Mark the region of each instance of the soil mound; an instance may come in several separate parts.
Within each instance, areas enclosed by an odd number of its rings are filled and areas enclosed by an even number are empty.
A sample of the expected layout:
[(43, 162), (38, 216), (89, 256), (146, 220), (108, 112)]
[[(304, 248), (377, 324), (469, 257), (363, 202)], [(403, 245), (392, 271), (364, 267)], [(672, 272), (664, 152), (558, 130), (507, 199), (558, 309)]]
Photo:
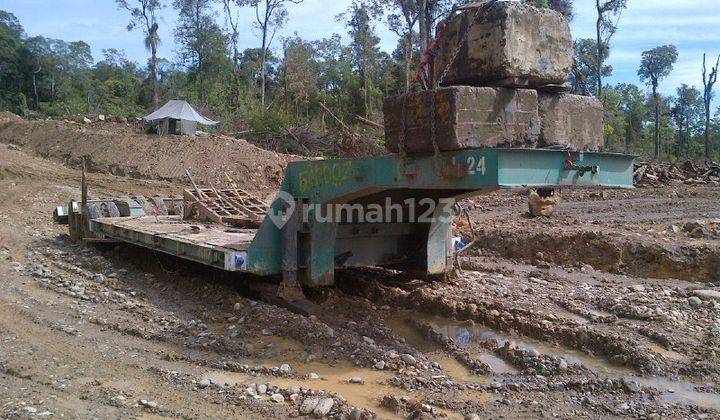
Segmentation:
[(211, 135), (200, 137), (147, 134), (132, 125), (109, 122), (99, 122), (83, 125), (67, 121), (27, 121), (0, 116), (0, 142), (14, 144), (43, 157), (52, 159), (73, 167), (79, 167), (84, 156), (89, 171), (146, 179), (155, 179), (186, 184), (185, 168), (191, 170), (197, 182), (201, 184), (226, 185), (225, 170), (238, 182), (238, 187), (258, 193), (274, 191), (282, 180), (284, 169), (288, 162), (303, 159), (298, 156), (280, 154), (259, 148), (243, 140), (221, 135)]
[(23, 121), (22, 117), (19, 116), (11, 112), (7, 111), (0, 111), (0, 122), (7, 121)]

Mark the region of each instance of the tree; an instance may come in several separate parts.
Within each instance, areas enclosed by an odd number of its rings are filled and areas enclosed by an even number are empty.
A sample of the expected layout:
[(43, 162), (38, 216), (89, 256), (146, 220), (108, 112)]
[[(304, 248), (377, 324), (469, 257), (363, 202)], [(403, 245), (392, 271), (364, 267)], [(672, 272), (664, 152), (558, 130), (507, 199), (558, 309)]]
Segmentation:
[(556, 11), (562, 14), (568, 21), (573, 21), (574, 13), (572, 0), (549, 0), (548, 5), (551, 9)]
[(718, 72), (718, 68), (720, 65), (720, 54), (714, 67), (712, 67), (709, 75), (707, 74), (706, 61), (706, 55), (703, 53), (703, 67), (702, 74), (704, 91), (703, 89), (703, 96), (705, 120), (704, 132), (705, 148), (705, 155), (706, 159), (710, 159), (711, 148), (710, 147), (710, 106), (714, 95), (713, 92), (713, 87), (717, 80)]
[(350, 47), (352, 51), (355, 64), (362, 83), (363, 107), (363, 115), (368, 118), (370, 111), (370, 96), (373, 89), (372, 73), (374, 68), (377, 63), (380, 52), (378, 47), (380, 40), (376, 34), (372, 25), (369, 7), (363, 2), (351, 4), (349, 12), (349, 19), (346, 24), (349, 29), (351, 40)]
[[(597, 56), (597, 48), (596, 41), (587, 37), (586, 39), (578, 39), (574, 41), (574, 67), (570, 76), (570, 80), (573, 93), (583, 95), (591, 95), (590, 86), (597, 86), (598, 63)], [(600, 74), (603, 76), (609, 76), (612, 72), (612, 67), (608, 65), (603, 65)], [(603, 53), (601, 58), (604, 62), (608, 52), (607, 45), (604, 45), (602, 49)]]
[(678, 131), (677, 135), (678, 139), (676, 146), (676, 157), (679, 158), (686, 154), (693, 132), (697, 129), (702, 113), (702, 101), (700, 92), (696, 88), (691, 87), (686, 84), (683, 84), (676, 89), (676, 98), (673, 99), (673, 105), (670, 111)]
[(288, 18), (287, 3), (298, 4), (302, 3), (302, 0), (236, 0), (239, 6), (249, 6), (255, 8), (256, 23), (261, 32), (261, 106), (265, 108), (266, 95), (267, 57), (269, 48), (278, 29), (282, 28), (286, 23)]
[(610, 40), (616, 31), (620, 15), (627, 5), (627, 0), (595, 0), (597, 14), (596, 25), (596, 63), (597, 61), (596, 72), (597, 92), (596, 97), (602, 100), (602, 70), (605, 59), (609, 54), (609, 46)]
[(405, 50), (403, 55), (405, 68), (405, 91), (409, 92), (412, 76), (411, 67), (413, 60), (413, 37), (414, 33), (413, 29), (419, 18), (419, 8), (420, 6), (416, 0), (391, 0), (390, 4), (396, 8), (400, 13), (393, 13), (388, 16), (388, 25), (391, 31), (397, 34), (400, 38), (404, 40), (404, 46)]
[(160, 39), (158, 32), (159, 26), (156, 17), (156, 13), (160, 11), (164, 6), (160, 0), (115, 0), (118, 6), (130, 11), (131, 19), (127, 26), (127, 30), (131, 31), (140, 25), (145, 36), (144, 43), (146, 48), (151, 52), (150, 65), (150, 76), (152, 80), (153, 94), (153, 109), (157, 109), (159, 105), (159, 91), (157, 65), (158, 61), (157, 54), (157, 50)]
[(181, 62), (190, 67), (197, 82), (197, 92), (201, 107), (206, 104), (207, 94), (207, 88), (206, 83), (209, 75), (213, 75), (213, 67), (217, 68), (219, 61), (226, 57), (227, 39), (213, 18), (212, 4), (214, 0), (174, 0), (174, 6), (180, 10), (178, 27), (174, 30), (177, 42), (181, 45), (180, 58)]
[(651, 85), (653, 95), (654, 117), (654, 130), (655, 148), (654, 155), (657, 160), (660, 156), (659, 117), (659, 99), (657, 91), (659, 81), (668, 76), (672, 70), (674, 64), (677, 60), (678, 55), (676, 47), (671, 44), (657, 47), (643, 52), (640, 67), (638, 70), (638, 75), (641, 80)]

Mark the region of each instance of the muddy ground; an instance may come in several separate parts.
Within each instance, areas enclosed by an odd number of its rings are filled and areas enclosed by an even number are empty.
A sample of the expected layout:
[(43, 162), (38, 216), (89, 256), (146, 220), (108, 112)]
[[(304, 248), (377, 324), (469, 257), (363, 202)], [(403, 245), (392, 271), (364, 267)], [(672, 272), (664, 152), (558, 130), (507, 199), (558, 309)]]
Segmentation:
[[(323, 309), (321, 316), (307, 318), (256, 300), (246, 286), (257, 279), (233, 276), (129, 246), (108, 245), (82, 246), (69, 241), (64, 227), (51, 224), (52, 208), (79, 194), (79, 172), (0, 143), (0, 416), (12, 418), (45, 417), (213, 417), (280, 418), (300, 416), (346, 418), (526, 418), (549, 417), (719, 418), (720, 414), (720, 329), (717, 268), (720, 189), (679, 185), (629, 191), (569, 191), (554, 218), (527, 219), (524, 195), (507, 191), (475, 199), (469, 205), (478, 246), (460, 260), (462, 270), (453, 281), (429, 283), (406, 275), (371, 269), (338, 273), (338, 287), (314, 293), (312, 297)], [(176, 192), (179, 187), (168, 182), (92, 174), (90, 192), (93, 196)], [(467, 241), (472, 239), (467, 223), (457, 222)]]

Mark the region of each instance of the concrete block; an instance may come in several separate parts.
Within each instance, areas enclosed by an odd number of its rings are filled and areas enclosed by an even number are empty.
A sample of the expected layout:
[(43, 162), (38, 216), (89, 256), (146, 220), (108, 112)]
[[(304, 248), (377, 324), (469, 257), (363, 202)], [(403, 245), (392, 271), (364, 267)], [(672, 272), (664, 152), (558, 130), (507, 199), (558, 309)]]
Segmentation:
[[(530, 5), (518, 2), (501, 1), (490, 5), (486, 15), (469, 29), (467, 42), (462, 46), (456, 60), (451, 65), (442, 85), (507, 86), (533, 87), (564, 83), (571, 69), (573, 61), (573, 42), (568, 22), (561, 14), (549, 9), (539, 9)], [(450, 17), (446, 22), (447, 26), (440, 40), (434, 65), (435, 80), (439, 81), (440, 75), (446, 67), (461, 38), (475, 16), (475, 8)]]
[(541, 122), (540, 139), (540, 147), (556, 145), (566, 145), (578, 150), (599, 151), (604, 145), (604, 114), (602, 102), (592, 97), (576, 95), (564, 93), (560, 94), (539, 93), (539, 113)]
[[(526, 147), (535, 147), (539, 138), (540, 124), (538, 113), (538, 98), (536, 90), (459, 86), (452, 86), (435, 90), (407, 94), (405, 101), (405, 150), (410, 153), (433, 152), (431, 136), (431, 124), (435, 121), (436, 142), (442, 151), (472, 148), (507, 147), (513, 146)], [(384, 105), (386, 146), (389, 151), (397, 153), (399, 148), (403, 102), (402, 95), (386, 98)], [(433, 114), (433, 96), (435, 101)]]

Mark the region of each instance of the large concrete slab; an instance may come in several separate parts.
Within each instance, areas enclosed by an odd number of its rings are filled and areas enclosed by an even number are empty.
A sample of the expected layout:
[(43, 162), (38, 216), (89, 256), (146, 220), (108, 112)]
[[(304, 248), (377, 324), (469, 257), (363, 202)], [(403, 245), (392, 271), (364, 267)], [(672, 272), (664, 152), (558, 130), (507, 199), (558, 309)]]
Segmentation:
[(592, 97), (575, 95), (565, 93), (559, 94), (541, 93), (539, 95), (539, 113), (541, 122), (540, 139), (540, 146), (566, 145), (578, 150), (597, 151), (604, 146), (604, 112), (602, 102)]
[(561, 14), (549, 9), (539, 9), (530, 5), (517, 2), (500, 1), (489, 6), (487, 14), (474, 25), (470, 25), (476, 14), (474, 9), (454, 15), (446, 21), (447, 26), (440, 40), (434, 66), (435, 80), (439, 81), (440, 75), (447, 66), (463, 35), (470, 26), (467, 42), (461, 48), (456, 60), (450, 65), (448, 73), (442, 82), (442, 86), (458, 85), (462, 84), (478, 86), (496, 85), (536, 87), (551, 84), (562, 84), (571, 70), (573, 59), (573, 46), (571, 32), (567, 21)]
[[(386, 98), (384, 105), (386, 144), (388, 150), (395, 153), (399, 152), (399, 146), (403, 108), (405, 117), (404, 134), (405, 150), (410, 153), (433, 152), (431, 133), (432, 121), (435, 120), (436, 142), (441, 151), (490, 147), (535, 147), (539, 138), (540, 124), (538, 113), (538, 94), (535, 90), (461, 86), (454, 86), (435, 90), (407, 94), (404, 106), (402, 95)], [(435, 101), (433, 111), (433, 96)]]

